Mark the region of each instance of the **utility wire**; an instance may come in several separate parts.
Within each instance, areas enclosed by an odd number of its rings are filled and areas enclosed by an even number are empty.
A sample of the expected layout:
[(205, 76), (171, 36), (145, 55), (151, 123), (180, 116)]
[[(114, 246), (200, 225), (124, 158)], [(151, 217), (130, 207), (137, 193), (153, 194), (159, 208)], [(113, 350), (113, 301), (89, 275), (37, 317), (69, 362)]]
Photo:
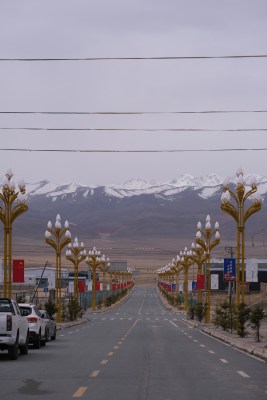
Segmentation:
[(125, 131), (130, 132), (266, 132), (267, 128), (249, 128), (227, 129), (219, 129), (185, 128), (54, 128), (32, 127), (0, 127), (0, 130), (4, 130), (8, 131), (10, 130), (33, 131), (41, 131), (45, 132), (54, 131), (92, 131), (103, 132), (108, 131), (117, 132), (121, 132)]
[(245, 151), (266, 151), (267, 148), (232, 148), (210, 149), (177, 149), (153, 150), (149, 149), (145, 150), (121, 150), (99, 149), (43, 149), (21, 148), (0, 148), (0, 151), (4, 151), (9, 152), (9, 151), (18, 152), (52, 152), (57, 153), (55, 152), (62, 153), (171, 153), (194, 152), (231, 152), (238, 151), (236, 152)]
[(94, 112), (80, 111), (74, 112), (76, 111), (0, 111), (0, 114), (18, 114), (29, 115), (27, 114), (33, 115), (37, 114), (38, 115), (143, 115), (166, 114), (225, 114), (230, 113), (228, 114), (235, 113), (267, 113), (267, 110), (203, 110), (201, 111), (124, 111), (126, 112), (120, 111), (116, 112), (112, 111), (96, 111)]
[(140, 61), (145, 60), (143, 61), (149, 60), (153, 61), (158, 60), (166, 61), (173, 60), (201, 60), (224, 59), (256, 59), (267, 58), (267, 54), (246, 54), (242, 55), (232, 55), (210, 56), (172, 56), (138, 57), (77, 57), (55, 58), (0, 58), (0, 61), (6, 61), (11, 62), (15, 61), (20, 62), (41, 62), (62, 61), (66, 62), (67, 61)]

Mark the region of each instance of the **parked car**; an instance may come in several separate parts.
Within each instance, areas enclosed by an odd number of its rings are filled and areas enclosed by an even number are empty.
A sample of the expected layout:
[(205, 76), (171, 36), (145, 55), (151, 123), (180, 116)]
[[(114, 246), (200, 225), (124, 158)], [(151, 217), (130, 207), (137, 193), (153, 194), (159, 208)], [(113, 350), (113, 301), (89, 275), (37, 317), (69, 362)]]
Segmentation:
[(41, 345), (45, 346), (47, 339), (48, 334), (46, 326), (46, 322), (42, 318), (41, 314), (36, 305), (32, 304), (20, 303), (19, 306), (23, 315), (27, 321), (29, 325), (29, 343), (33, 344), (33, 348), (39, 349)]
[(0, 351), (8, 350), (9, 358), (11, 360), (16, 360), (18, 357), (18, 351), (20, 348), (20, 354), (24, 355), (28, 354), (29, 328), (28, 324), (23, 317), (20, 309), (18, 305), (15, 301), (8, 298), (0, 298)]
[(50, 340), (55, 340), (56, 338), (56, 322), (52, 316), (51, 318), (46, 310), (40, 310), (41, 315), (46, 324), (47, 336), (47, 340), (52, 339)]

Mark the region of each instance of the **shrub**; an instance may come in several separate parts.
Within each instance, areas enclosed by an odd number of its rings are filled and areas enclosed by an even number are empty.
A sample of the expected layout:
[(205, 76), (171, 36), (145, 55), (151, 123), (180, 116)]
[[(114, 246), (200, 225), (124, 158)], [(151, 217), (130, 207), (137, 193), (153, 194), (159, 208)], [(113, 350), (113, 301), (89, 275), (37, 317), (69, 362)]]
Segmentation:
[(253, 331), (255, 332), (256, 340), (258, 343), (260, 340), (260, 329), (262, 322), (262, 321), (265, 317), (263, 308), (261, 306), (257, 305), (251, 310), (250, 317), (250, 324)]
[(237, 323), (236, 330), (237, 328), (237, 333), (240, 337), (244, 337), (246, 336), (248, 332), (246, 330), (246, 324), (250, 317), (250, 308), (244, 303), (242, 303), (237, 306)]
[(196, 319), (200, 322), (203, 320), (204, 316), (204, 307), (201, 303), (197, 303), (195, 306), (195, 315)]
[(193, 320), (194, 320), (195, 314), (195, 307), (194, 305), (190, 305), (188, 309), (188, 310), (187, 314), (190, 319)]
[(57, 308), (54, 302), (50, 299), (45, 303), (44, 307), (48, 314), (49, 314), (50, 318), (52, 318), (57, 312)]

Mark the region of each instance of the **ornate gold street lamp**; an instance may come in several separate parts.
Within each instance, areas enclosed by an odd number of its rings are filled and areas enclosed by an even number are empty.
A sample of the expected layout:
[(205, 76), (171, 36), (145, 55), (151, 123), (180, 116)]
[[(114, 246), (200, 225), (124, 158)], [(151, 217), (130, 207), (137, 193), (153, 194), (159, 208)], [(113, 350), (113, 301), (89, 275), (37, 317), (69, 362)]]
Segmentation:
[(192, 259), (192, 252), (190, 249), (188, 252), (187, 247), (185, 247), (185, 250), (180, 252), (180, 264), (183, 268), (184, 274), (184, 308), (186, 313), (188, 310), (188, 273), (189, 269), (194, 263), (194, 261)]
[(106, 279), (106, 275), (108, 272), (110, 267), (109, 258), (107, 258), (100, 267), (101, 273), (102, 271), (103, 281), (103, 302), (104, 306), (106, 302), (107, 284)]
[(69, 230), (69, 225), (68, 221), (65, 221), (64, 229), (61, 226), (61, 218), (59, 214), (57, 214), (54, 228), (50, 220), (47, 225), (47, 229), (45, 233), (45, 242), (54, 248), (56, 252), (56, 296), (57, 318), (57, 322), (61, 322), (62, 318), (61, 290), (61, 252), (63, 248), (71, 242), (71, 234)]
[(8, 297), (11, 298), (12, 292), (12, 225), (15, 219), (20, 215), (27, 211), (28, 207), (26, 203), (27, 199), (25, 193), (25, 184), (23, 180), (18, 181), (18, 189), (16, 189), (16, 184), (13, 178), (13, 173), (10, 168), (6, 173), (1, 182), (2, 190), (0, 193), (0, 198), (3, 203), (3, 207), (0, 207), (0, 219), (3, 223), (4, 227), (4, 244), (3, 267), (3, 275), (4, 293), (4, 297)]
[(206, 256), (206, 302), (207, 306), (206, 313), (206, 317), (205, 319), (208, 324), (210, 321), (210, 305), (211, 307), (210, 300), (211, 283), (210, 274), (210, 255), (211, 251), (214, 247), (220, 243), (219, 224), (218, 222), (215, 223), (214, 230), (211, 229), (210, 217), (211, 216), (207, 215), (206, 220), (205, 231), (202, 230), (201, 222), (198, 222), (197, 227), (196, 239), (196, 243), (202, 247)]
[[(248, 185), (244, 179), (242, 167), (236, 173), (237, 178), (235, 190), (230, 189), (230, 181), (228, 177), (223, 181), (224, 191), (221, 197), (221, 209), (233, 217), (237, 224), (237, 262), (236, 285), (236, 303), (240, 304), (240, 263), (241, 265), (241, 280), (242, 284), (241, 289), (241, 302), (244, 303), (245, 270), (245, 223), (250, 216), (261, 209), (262, 203), (261, 195), (257, 191), (257, 186), (256, 179), (253, 177)], [(253, 203), (245, 209), (245, 202), (250, 197)], [(250, 188), (246, 193), (246, 186), (250, 186)], [(233, 203), (230, 201), (233, 200)]]
[(173, 257), (172, 263), (172, 267), (171, 267), (174, 273), (175, 279), (176, 289), (176, 293), (179, 297), (179, 275), (182, 270), (183, 272), (183, 266), (181, 266), (180, 262), (181, 260), (179, 256), (177, 255), (176, 259), (174, 258)]
[(92, 306), (94, 312), (96, 309), (96, 272), (98, 267), (102, 266), (105, 261), (105, 257), (101, 256), (101, 252), (99, 251), (94, 247), (93, 250), (88, 251), (88, 255), (86, 258), (86, 262), (90, 267), (91, 268), (93, 273), (92, 278)]
[(76, 237), (72, 245), (70, 242), (68, 245), (68, 249), (66, 252), (66, 259), (72, 262), (74, 267), (74, 298), (78, 301), (79, 294), (78, 279), (78, 271), (79, 265), (82, 261), (86, 259), (86, 250), (84, 249), (84, 245), (82, 241), (80, 245), (77, 238), (78, 237)]
[[(202, 274), (202, 267), (204, 262), (206, 261), (207, 257), (205, 253), (203, 248), (198, 244), (192, 243), (191, 250), (192, 248), (192, 259), (197, 265), (197, 274), (200, 275)], [(201, 304), (202, 304), (202, 289), (198, 288), (197, 287), (198, 297), (198, 303)]]

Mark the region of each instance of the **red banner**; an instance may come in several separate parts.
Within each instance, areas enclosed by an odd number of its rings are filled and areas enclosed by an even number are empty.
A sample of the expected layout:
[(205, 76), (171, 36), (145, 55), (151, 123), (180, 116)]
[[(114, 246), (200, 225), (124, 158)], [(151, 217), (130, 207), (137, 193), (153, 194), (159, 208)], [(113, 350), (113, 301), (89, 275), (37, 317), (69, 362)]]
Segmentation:
[(100, 291), (100, 282), (96, 282), (96, 291)]
[(13, 283), (24, 283), (24, 260), (18, 260), (14, 259), (13, 262)]
[(78, 289), (79, 293), (85, 292), (85, 281), (83, 280), (81, 281), (79, 281), (78, 284)]
[(198, 274), (197, 277), (197, 289), (205, 289), (205, 278), (204, 274)]

